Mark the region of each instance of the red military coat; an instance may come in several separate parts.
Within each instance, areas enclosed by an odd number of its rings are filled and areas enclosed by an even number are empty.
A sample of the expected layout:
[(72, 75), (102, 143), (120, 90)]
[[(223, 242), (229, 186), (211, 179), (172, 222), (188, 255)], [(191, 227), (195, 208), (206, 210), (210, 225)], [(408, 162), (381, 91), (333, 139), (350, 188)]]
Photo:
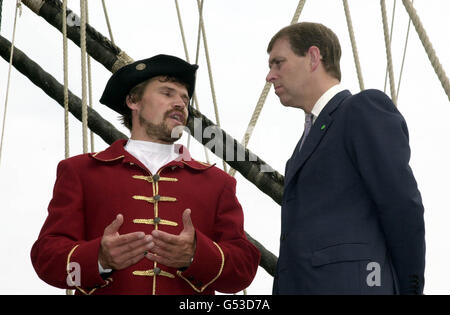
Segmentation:
[[(182, 148), (182, 159), (168, 163), (154, 175), (138, 160), (124, 150), (125, 140), (118, 140), (104, 151), (94, 154), (84, 154), (61, 161), (58, 166), (53, 196), (48, 209), (48, 216), (31, 251), (32, 263), (39, 277), (51, 285), (62, 288), (75, 289), (68, 278), (76, 279), (74, 263), (79, 265), (79, 282), (77, 293), (92, 294), (212, 294), (216, 291), (231, 293), (247, 288), (255, 276), (260, 257), (259, 251), (246, 239), (243, 228), (243, 211), (235, 195), (236, 180), (218, 168), (192, 160), (186, 148)], [(140, 231), (150, 234), (155, 228), (173, 234), (179, 234), (182, 229), (182, 213), (187, 208), (191, 208), (191, 218), (196, 231), (196, 250), (192, 264), (183, 272), (157, 263), (144, 258), (134, 265), (122, 270), (115, 270), (106, 281), (99, 275), (98, 256), (101, 239), (105, 229), (121, 212), (125, 220), (118, 233), (123, 234)]]

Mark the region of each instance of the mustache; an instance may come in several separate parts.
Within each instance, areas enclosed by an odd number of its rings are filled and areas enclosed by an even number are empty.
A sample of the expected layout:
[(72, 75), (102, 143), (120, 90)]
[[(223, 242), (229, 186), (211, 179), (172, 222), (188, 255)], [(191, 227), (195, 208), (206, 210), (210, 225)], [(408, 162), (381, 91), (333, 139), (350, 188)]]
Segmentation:
[(186, 122), (187, 116), (183, 111), (178, 110), (174, 109), (176, 110), (171, 110), (166, 112), (164, 115), (164, 119), (168, 118), (172, 115), (174, 114), (178, 114), (181, 115), (182, 118), (184, 122)]

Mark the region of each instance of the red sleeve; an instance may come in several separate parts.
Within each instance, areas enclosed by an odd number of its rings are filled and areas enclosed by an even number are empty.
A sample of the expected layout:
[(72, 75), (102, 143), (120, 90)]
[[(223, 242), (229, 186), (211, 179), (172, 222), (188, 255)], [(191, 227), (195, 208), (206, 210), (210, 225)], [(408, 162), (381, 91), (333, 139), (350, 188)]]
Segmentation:
[[(31, 259), (34, 267), (39, 277), (49, 284), (60, 288), (71, 289), (77, 289), (84, 293), (92, 293), (96, 287), (107, 285), (111, 279), (104, 281), (100, 276), (98, 268), (98, 254), (100, 243), (100, 238), (88, 241), (84, 240), (84, 224), (83, 191), (79, 177), (70, 165), (70, 161), (64, 160), (58, 164), (56, 182), (54, 187), (53, 196), (48, 208), (48, 216), (43, 226), (37, 241), (33, 245), (31, 252)], [(72, 279), (72, 283), (68, 278)]]
[(228, 179), (219, 198), (216, 212), (216, 216), (213, 239), (211, 239), (200, 231), (196, 229), (196, 250), (193, 261), (189, 268), (183, 272), (179, 271), (177, 274), (190, 284), (193, 289), (197, 292), (203, 292), (207, 287), (225, 293), (234, 293), (242, 290), (249, 286), (256, 274), (260, 258), (260, 254), (257, 248), (251, 243), (247, 239), (244, 232), (243, 225), (244, 218), (242, 208), (237, 199), (235, 193), (236, 181), (233, 177), (227, 177)]

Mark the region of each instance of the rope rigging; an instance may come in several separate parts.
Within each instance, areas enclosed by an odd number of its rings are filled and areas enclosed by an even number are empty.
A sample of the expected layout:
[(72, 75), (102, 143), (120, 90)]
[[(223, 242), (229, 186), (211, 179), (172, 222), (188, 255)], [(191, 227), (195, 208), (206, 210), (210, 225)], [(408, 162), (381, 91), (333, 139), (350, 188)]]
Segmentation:
[[(393, 9), (392, 13), (391, 26), (389, 38), (390, 43), (392, 43), (393, 32), (394, 26), (395, 16), (396, 4), (397, 0), (394, 0)], [(388, 70), (389, 72), (388, 66), (386, 66), (385, 79), (384, 86), (384, 90), (382, 91), (386, 92), (387, 79), (388, 75)]]
[(21, 1), (22, 0), (17, 0), (16, 4), (14, 22), (13, 29), (13, 33), (12, 37), (10, 55), (8, 73), (7, 80), (7, 84), (5, 100), (4, 106), (3, 117), (2, 130), (0, 144), (0, 165), (1, 163), (1, 159), (2, 155), (4, 138), (6, 122), (7, 112), (7, 108), (9, 95), (10, 85), (10, 81), (12, 65), (13, 58), (14, 52), (14, 48), (16, 29), (17, 19), (18, 15), (20, 17), (22, 12)]
[[(180, 30), (182, 38), (183, 46), (185, 53), (187, 62), (190, 62), (189, 54), (188, 52), (185, 34), (181, 16), (180, 8), (179, 7), (178, 0), (175, 0), (175, 3)], [(195, 107), (199, 112), (200, 110), (198, 101), (195, 90), (193, 96), (193, 103)], [(205, 157), (207, 163), (210, 163), (208, 152), (205, 146), (203, 146)], [(198, 37), (197, 42), (197, 46), (196, 65), (198, 62), (198, 54), (199, 50), (198, 50), (200, 38)], [(190, 147), (190, 143), (191, 137), (190, 132), (188, 136), (188, 141), (187, 146), (189, 150)], [(203, 7), (203, 0), (201, 2), (201, 10)]]
[[(398, 99), (402, 77), (405, 61), (406, 53), (408, 44), (409, 34), (410, 33), (411, 17), (408, 22), (407, 32), (406, 37), (404, 48), (401, 67), (397, 89), (397, 99)], [(412, 5), (414, 2), (414, 0), (412, 0)]]
[(104, 0), (102, 0), (102, 4), (105, 17), (105, 18), (107, 25), (108, 30), (110, 37), (111, 42), (114, 44), (115, 44), (113, 37), (112, 29), (111, 26), (109, 18), (107, 11), (106, 5)]
[(402, 0), (405, 7), (415, 27), (421, 41), (425, 49), (429, 59), (443, 87), (445, 92), (450, 100), (450, 85), (449, 80), (437, 56), (429, 39), (417, 13), (415, 9), (409, 0)]
[(395, 86), (394, 72), (393, 69), (392, 58), (391, 45), (389, 37), (389, 29), (387, 21), (386, 7), (385, 0), (380, 0), (382, 15), (383, 28), (385, 41), (385, 48), (386, 52), (389, 77), (391, 96), (392, 100), (395, 105), (397, 105), (397, 100)]
[[(209, 54), (208, 43), (205, 28), (203, 16), (203, 0), (200, 4), (200, 0), (197, 0), (197, 4), (199, 13), (199, 23), (201, 27), (201, 33), (203, 40), (203, 42), (207, 64), (210, 86), (213, 102), (216, 120), (216, 124), (219, 128), (221, 126), (220, 121), (218, 108), (215, 89), (213, 77), (212, 72), (212, 68)], [(226, 173), (227, 171), (227, 166), (225, 161), (223, 161), (223, 168)]]
[(68, 54), (67, 31), (67, 0), (63, 0), (62, 17), (62, 22), (63, 44), (63, 60), (64, 82), (64, 128), (65, 150), (65, 158), (68, 158), (70, 156), (69, 135), (69, 110), (68, 106), (69, 102), (68, 87)]
[(83, 153), (87, 153), (88, 151), (87, 123), (87, 63), (86, 40), (86, 7), (87, 5), (86, 0), (80, 0), (81, 23), (80, 28), (80, 33), (81, 37), (80, 41), (81, 53), (81, 64), (82, 72), (81, 70), (82, 78), (82, 133)]
[(352, 22), (350, 11), (347, 0), (343, 0), (344, 9), (346, 17), (348, 29), (352, 47), (357, 75), (360, 88), (361, 91), (364, 90), (364, 85), (361, 68), (359, 58), (353, 27)]
[[(87, 69), (88, 89), (88, 103), (90, 108), (92, 109), (93, 107), (93, 103), (92, 98), (93, 100), (92, 93), (92, 77), (91, 72), (92, 74), (91, 67), (91, 58), (89, 54), (87, 54)], [(90, 151), (93, 152), (95, 151), (94, 140), (94, 134), (92, 130), (89, 130), (90, 136), (90, 142), (91, 148), (90, 146)], [(89, 17), (88, 2), (86, 2), (86, 23), (89, 24)], [(112, 36), (111, 32), (110, 35)]]

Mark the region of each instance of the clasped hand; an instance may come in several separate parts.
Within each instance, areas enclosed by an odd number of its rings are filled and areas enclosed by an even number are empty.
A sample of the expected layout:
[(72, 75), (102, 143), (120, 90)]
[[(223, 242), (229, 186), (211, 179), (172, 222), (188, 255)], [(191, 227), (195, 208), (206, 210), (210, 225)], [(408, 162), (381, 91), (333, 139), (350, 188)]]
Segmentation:
[(99, 252), (99, 261), (104, 269), (112, 269), (119, 270), (124, 269), (138, 262), (145, 257), (148, 259), (169, 267), (178, 268), (188, 267), (190, 264), (194, 255), (196, 246), (195, 235), (195, 229), (190, 218), (191, 210), (187, 208), (182, 214), (183, 229), (179, 235), (176, 235), (157, 230), (152, 231), (151, 235), (147, 235), (143, 232), (136, 232), (120, 235), (118, 231), (123, 222), (123, 217), (120, 213), (111, 224), (105, 228)]

